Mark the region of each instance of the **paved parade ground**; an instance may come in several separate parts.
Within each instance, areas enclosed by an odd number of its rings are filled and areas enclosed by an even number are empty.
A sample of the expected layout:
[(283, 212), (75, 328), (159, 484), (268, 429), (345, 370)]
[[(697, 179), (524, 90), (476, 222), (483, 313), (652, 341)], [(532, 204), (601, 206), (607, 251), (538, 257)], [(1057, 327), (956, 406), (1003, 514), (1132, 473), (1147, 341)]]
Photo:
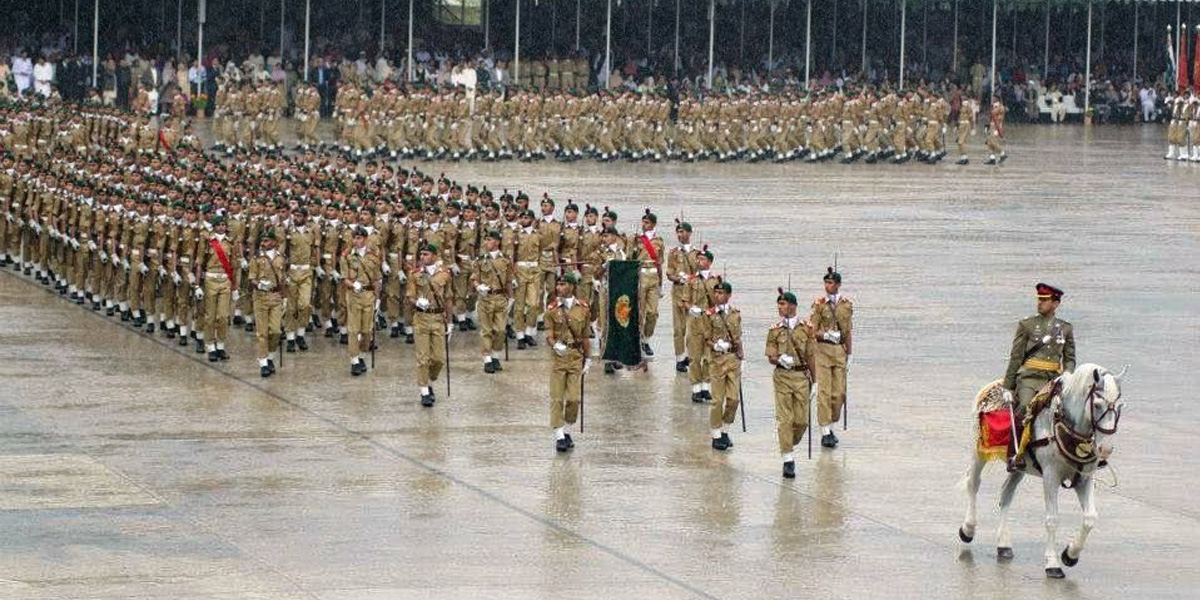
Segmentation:
[[(417, 163), (424, 171), (470, 183), (614, 208), (626, 232), (646, 206), (654, 207), (671, 246), (671, 218), (681, 212), (715, 253), (745, 318), (747, 435), (735, 429), (730, 453), (715, 453), (708, 444), (708, 407), (691, 403), (687, 378), (673, 371), (668, 304), (652, 344), (659, 353), (647, 372), (587, 375), (584, 426), (571, 455), (556, 454), (548, 423), (547, 348), (515, 351), (499, 376), (482, 374), (473, 332), (452, 339), (452, 390), (428, 410), (418, 405), (411, 346), (383, 337), (375, 371), (351, 379), (344, 349), (319, 335), (308, 354), (287, 354), (277, 376), (260, 380), (250, 333), (231, 333), (230, 361), (211, 365), (200, 355), (68, 302), (9, 268), (0, 273), (0, 599), (104, 599), (695, 598), (1195, 598), (1200, 585), (1200, 512), (1193, 495), (1200, 454), (1191, 449), (1200, 430), (1200, 164), (1166, 163), (1157, 127), (1012, 126), (1004, 166), (942, 165), (519, 163)], [(1027, 479), (1013, 509), (1014, 561), (996, 563), (996, 501), (1003, 467), (990, 466), (981, 494), (979, 534), (969, 547), (956, 537), (965, 504), (960, 481), (972, 449), (970, 402), (978, 388), (1002, 375), (1016, 322), (1034, 312), (1034, 283), (1050, 282), (1067, 292), (1058, 315), (1074, 324), (1079, 361), (1131, 368), (1115, 453), (1098, 486), (1100, 521), (1079, 563), (1062, 582), (1044, 579), (1041, 482)], [(798, 457), (797, 479), (782, 481), (774, 433), (770, 370), (762, 352), (766, 329), (774, 320), (775, 287), (791, 284), (807, 307), (835, 253), (855, 310), (855, 352), (849, 370), (849, 426), (838, 449)], [(1073, 492), (1063, 491), (1060, 547), (1074, 537), (1081, 516)]]

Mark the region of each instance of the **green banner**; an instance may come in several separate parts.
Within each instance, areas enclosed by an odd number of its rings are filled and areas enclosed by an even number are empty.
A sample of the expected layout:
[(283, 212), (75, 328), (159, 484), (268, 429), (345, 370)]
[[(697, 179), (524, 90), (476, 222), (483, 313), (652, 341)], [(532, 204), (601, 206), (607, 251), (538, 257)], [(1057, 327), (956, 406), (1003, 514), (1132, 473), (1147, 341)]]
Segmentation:
[(640, 365), (642, 361), (639, 315), (638, 292), (640, 261), (609, 261), (608, 266), (608, 291), (606, 315), (607, 323), (607, 332), (602, 360), (609, 361), (616, 361), (628, 366)]

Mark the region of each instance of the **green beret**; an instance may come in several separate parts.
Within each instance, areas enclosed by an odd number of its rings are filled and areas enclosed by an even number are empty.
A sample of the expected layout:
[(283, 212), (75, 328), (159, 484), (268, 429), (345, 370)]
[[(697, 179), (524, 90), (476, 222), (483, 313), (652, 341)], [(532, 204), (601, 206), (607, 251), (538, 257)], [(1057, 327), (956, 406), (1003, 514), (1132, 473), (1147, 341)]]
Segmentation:
[(570, 202), (566, 205), (565, 210), (567, 212), (574, 212), (578, 213), (579, 208), (575, 203)]
[(693, 231), (692, 225), (687, 222), (677, 222), (676, 231), (685, 231), (689, 233)]
[(273, 240), (278, 240), (276, 233), (274, 229), (267, 229), (260, 232), (259, 237), (260, 241), (268, 239)]
[(606, 210), (603, 216), (610, 219), (610, 220), (615, 221), (618, 219), (618, 212), (611, 210)]
[(823, 281), (830, 281), (841, 284), (842, 280), (842, 277), (839, 272), (835, 271), (832, 267), (828, 267), (826, 272), (823, 278)]
[(711, 263), (714, 259), (714, 253), (706, 247), (700, 252), (700, 256), (705, 257)]
[(502, 235), (500, 231), (496, 230), (491, 230), (486, 234), (486, 238), (498, 240), (502, 240)]
[(579, 284), (582, 280), (582, 275), (577, 271), (572, 270), (566, 273), (559, 278), (559, 282), (568, 283), (574, 285)]
[(357, 226), (352, 229), (352, 237), (368, 237), (369, 233), (365, 227)]
[(433, 254), (437, 254), (439, 250), (437, 244), (433, 243), (428, 243), (420, 249), (420, 252), (428, 252)]
[(548, 204), (552, 207), (556, 206), (554, 200), (547, 196), (546, 196), (541, 200), (541, 204)]
[(536, 216), (531, 209), (526, 209), (520, 213), (520, 216), (524, 217), (525, 216), (536, 219)]
[(605, 227), (602, 231), (603, 234), (619, 235), (618, 231), (615, 227), (609, 226), (610, 227)]
[(799, 303), (796, 296), (792, 291), (785, 291), (781, 288), (779, 288), (779, 293), (777, 297), (777, 302), (784, 301), (791, 305), (795, 305)]
[(598, 215), (599, 213), (597, 208), (588, 204), (585, 208), (585, 215), (591, 214)]
[(732, 293), (732, 287), (730, 283), (726, 281), (721, 281), (715, 286), (714, 290), (723, 291), (727, 293)]
[(210, 219), (210, 224), (214, 227), (219, 226), (217, 225), (225, 224), (226, 220), (224, 216), (217, 216)]
[(644, 220), (649, 220), (653, 224), (657, 224), (657, 216), (648, 209), (647, 208), (642, 218)]

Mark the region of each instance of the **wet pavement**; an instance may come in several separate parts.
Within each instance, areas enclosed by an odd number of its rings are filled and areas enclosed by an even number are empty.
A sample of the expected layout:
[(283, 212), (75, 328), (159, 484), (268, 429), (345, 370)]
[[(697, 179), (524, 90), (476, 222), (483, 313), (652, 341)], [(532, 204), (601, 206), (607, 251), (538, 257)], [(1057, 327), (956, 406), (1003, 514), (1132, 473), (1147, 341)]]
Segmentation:
[[(382, 337), (375, 370), (352, 380), (343, 348), (319, 336), (308, 354), (286, 355), (277, 377), (260, 380), (250, 334), (232, 333), (231, 361), (213, 366), (192, 352), (73, 305), (6, 268), (0, 283), (0, 598), (390, 599), (395, 598), (996, 598), (1195, 598), (1200, 579), (1191, 559), (1200, 551), (1200, 512), (1189, 489), (1200, 460), (1190, 448), (1200, 430), (1193, 394), (1200, 386), (1200, 202), (1200, 166), (1163, 162), (1160, 129), (1063, 127), (1011, 128), (1010, 160), (1000, 168), (939, 166), (419, 163), (424, 170), (475, 183), (613, 207), (627, 230), (646, 205), (657, 210), (664, 233), (680, 211), (714, 250), (744, 313), (748, 354), (745, 383), (749, 433), (734, 432), (735, 449), (719, 455), (707, 445), (707, 408), (690, 403), (686, 379), (671, 368), (670, 317), (664, 314), (653, 342), (658, 355), (648, 372), (586, 378), (585, 427), (571, 456), (556, 455), (548, 423), (547, 349), (515, 350), (500, 376), (482, 374), (473, 334), (454, 334), (451, 396), (441, 384), (436, 408), (421, 409), (413, 382), (413, 348)], [(989, 468), (981, 494), (979, 535), (970, 547), (955, 536), (965, 506), (959, 483), (971, 449), (969, 403), (978, 387), (1002, 375), (1015, 321), (1033, 312), (1033, 284), (1043, 279), (1066, 290), (1061, 316), (1074, 323), (1081, 362), (1132, 366), (1113, 468), (1099, 492), (1100, 523), (1065, 582), (1043, 579), (1041, 484), (1027, 480), (1013, 509), (1014, 562), (997, 564), (994, 545), (1000, 467)], [(839, 449), (799, 455), (797, 480), (780, 479), (764, 338), (774, 315), (774, 289), (790, 281), (802, 298), (813, 297), (835, 252), (856, 308), (855, 356), (849, 370), (849, 425)], [(1063, 492), (1060, 546), (1073, 538), (1080, 519), (1073, 493)]]

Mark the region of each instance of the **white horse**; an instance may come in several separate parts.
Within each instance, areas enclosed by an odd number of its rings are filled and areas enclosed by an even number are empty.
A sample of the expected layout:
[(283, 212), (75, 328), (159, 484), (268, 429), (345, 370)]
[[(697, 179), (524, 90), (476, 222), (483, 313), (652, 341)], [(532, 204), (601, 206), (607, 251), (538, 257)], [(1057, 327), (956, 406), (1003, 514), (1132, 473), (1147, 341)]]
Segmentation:
[[(1003, 486), (1000, 501), (1000, 522), (997, 535), (997, 555), (1000, 560), (1011, 560), (1013, 555), (1008, 513), (1017, 487), (1027, 473), (1042, 477), (1045, 508), (1045, 573), (1050, 578), (1064, 578), (1062, 566), (1074, 566), (1078, 561), (1088, 536), (1098, 521), (1094, 490), (1094, 474), (1110, 449), (1103, 441), (1116, 433), (1122, 407), (1120, 383), (1128, 367), (1115, 375), (1099, 365), (1083, 364), (1071, 373), (1060, 375), (1061, 391), (1034, 421), (1026, 469), (1009, 474)], [(1082, 527), (1077, 538), (1060, 553), (1056, 549), (1056, 536), (1060, 521), (1058, 499), (1060, 486), (1073, 488), (1078, 496), (1083, 513)], [(976, 498), (980, 485), (981, 473), (988, 460), (973, 450), (973, 460), (966, 477), (968, 499), (965, 519), (959, 531), (959, 538), (969, 544), (975, 536), (977, 519)], [(975, 426), (980, 426), (976, 415)]]

